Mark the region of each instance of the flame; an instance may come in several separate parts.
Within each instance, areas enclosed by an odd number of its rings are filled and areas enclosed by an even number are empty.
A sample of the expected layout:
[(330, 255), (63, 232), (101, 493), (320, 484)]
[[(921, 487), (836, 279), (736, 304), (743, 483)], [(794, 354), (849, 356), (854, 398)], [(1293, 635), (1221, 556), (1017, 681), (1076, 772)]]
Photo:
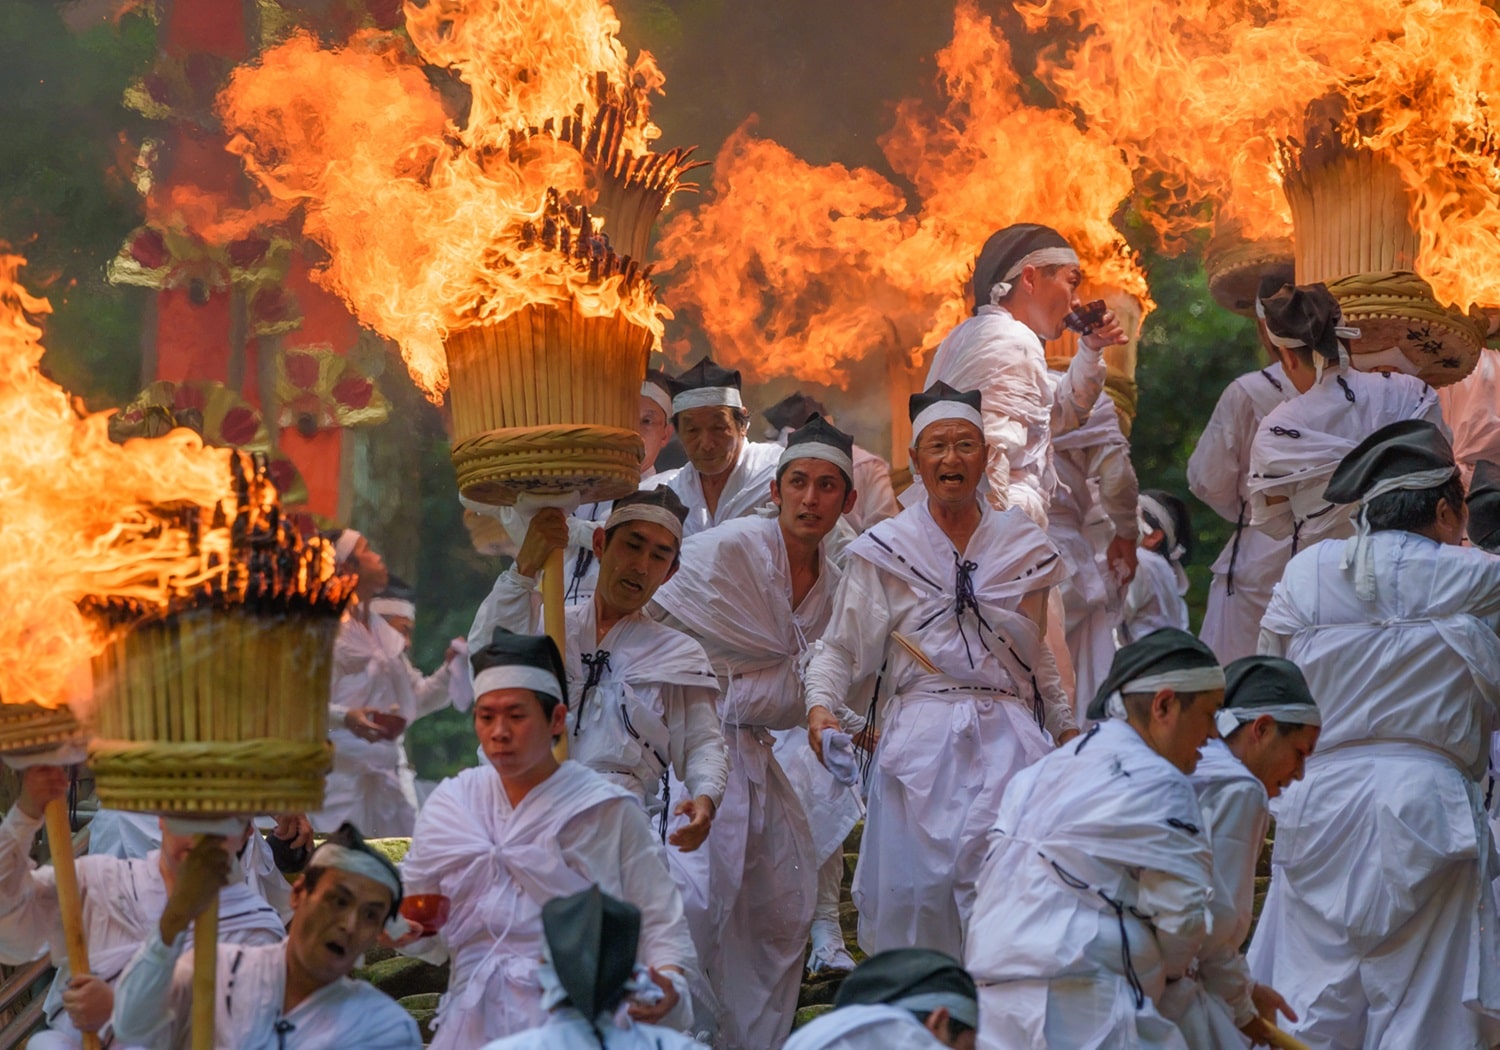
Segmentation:
[(999, 29), (971, 0), (963, 0), (955, 10), (953, 41), (936, 56), (944, 102), (940, 112), (913, 99), (901, 102), (881, 146), (893, 170), (916, 188), (913, 200), (875, 171), (808, 164), (775, 143), (754, 140), (745, 126), (727, 141), (715, 163), (711, 200), (669, 222), (660, 245), (674, 298), (699, 317), (718, 357), (760, 376), (784, 374), (845, 386), (851, 365), (877, 348), (920, 357), (969, 313), (966, 283), (976, 254), (989, 234), (1013, 222), (1038, 221), (1053, 225), (1073, 243), (1093, 284), (1122, 290), (1150, 308), (1144, 273), (1110, 218), (1132, 190), (1131, 172), (1121, 151), (1099, 132), (1079, 128), (1071, 112), (1023, 104), (1009, 49)]
[[(599, 188), (579, 130), (613, 119), (625, 159), (645, 157), (658, 132), (649, 119), (649, 100), (664, 80), (649, 53), (628, 59), (613, 9), (598, 0), (542, 0), (524, 5), (496, 0), (434, 0), (404, 5), (411, 46), (372, 30), (356, 35), (347, 47), (329, 50), (307, 35), (294, 36), (235, 73), (219, 98), (221, 115), (234, 136), (229, 147), (272, 197), (303, 205), (304, 231), (327, 248), (333, 258), (318, 279), (344, 297), (362, 322), (399, 343), (413, 378), (436, 400), (449, 382), (442, 340), (451, 330), (498, 320), (529, 304), (576, 304), (586, 316), (622, 315), (660, 338), (667, 312), (638, 267), (625, 265), (597, 235), (622, 217), (578, 212), (598, 200)], [(464, 124), (451, 121), (422, 64), (454, 70), (473, 95)]]
[(18, 281), (21, 257), (0, 254), (0, 415), (7, 421), (0, 438), (0, 500), (6, 509), (4, 527), (0, 529), (0, 601), (7, 613), (0, 621), (0, 696), (7, 702), (55, 707), (76, 695), (75, 677), (106, 641), (101, 632), (81, 615), (75, 603), (92, 594), (130, 594), (141, 600), (164, 602), (179, 578), (201, 573), (203, 557), (189, 550), (188, 533), (170, 524), (157, 506), (182, 501), (211, 510), (229, 492), (228, 450), (205, 449), (195, 434), (180, 429), (158, 440), (113, 444), (107, 434), (108, 413), (80, 414), (66, 392), (41, 374), (40, 329), (28, 318), (50, 312), (47, 301), (31, 296)]
[[(1096, 128), (1122, 144), (1149, 195), (1165, 203), (1143, 211), (1170, 249), (1213, 220), (1241, 226), (1250, 239), (1288, 236), (1291, 215), (1282, 193), (1282, 145), (1303, 143), (1309, 131), (1331, 131), (1345, 146), (1372, 150), (1396, 166), (1412, 196), (1412, 218), (1421, 240), (1417, 269), (1443, 301), (1459, 305), (1500, 303), (1500, 275), (1491, 264), (1500, 253), (1500, 180), (1489, 100), (1500, 96), (1500, 68), (1492, 61), (1500, 42), (1500, 16), (1478, 0), (1355, 0), (1339, 4), (1308, 0), (1022, 0), (1017, 6), (1033, 28), (1071, 21), (1084, 30), (1078, 43), (1045, 55), (1038, 72)], [(1309, 106), (1342, 113), (1332, 128), (1308, 128)]]

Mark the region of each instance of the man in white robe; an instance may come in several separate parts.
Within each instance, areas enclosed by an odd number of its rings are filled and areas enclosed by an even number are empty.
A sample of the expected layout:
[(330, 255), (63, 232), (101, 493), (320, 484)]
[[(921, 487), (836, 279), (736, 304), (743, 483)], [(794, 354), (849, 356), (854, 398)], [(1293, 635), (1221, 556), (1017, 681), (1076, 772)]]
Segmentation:
[[(415, 1022), (403, 1008), (372, 985), (348, 976), (366, 950), (372, 948), (401, 901), (401, 884), (393, 864), (366, 845), (353, 827), (345, 824), (317, 849), (293, 891), (294, 915), (284, 941), (258, 945), (217, 944), (215, 1046), (246, 1050), (418, 1050), (423, 1045)], [(163, 1050), (183, 1050), (192, 1045), (191, 1021), (195, 948), (188, 949), (186, 931), (229, 877), (229, 860), (209, 838), (190, 853), (158, 923), (154, 924), (120, 981), (114, 1014), (115, 1031), (122, 1040)]]
[(566, 670), (550, 638), (518, 635), (497, 628), (488, 646), (474, 651), (475, 725), (484, 762), (440, 783), (422, 810), (402, 871), (410, 893), (441, 893), (453, 903), (445, 926), (402, 949), (434, 963), (451, 960), (449, 987), (439, 1006), (432, 1046), (438, 1050), (465, 1050), (536, 1026), (545, 1019), (538, 969), (543, 940), (541, 909), (550, 900), (594, 886), (641, 909), (643, 920), (640, 954), (665, 996), (656, 1006), (633, 1009), (635, 1019), (685, 1029), (693, 1011), (687, 980), (698, 967), (680, 896), (666, 864), (665, 853), (637, 796), (575, 761), (556, 761), (551, 743), (567, 731)]
[(895, 949), (872, 956), (859, 965), (841, 985), (832, 1010), (795, 1032), (784, 1050), (861, 1050), (875, 1046), (888, 1050), (923, 1050), (940, 1047), (973, 1050), (978, 1019), (977, 991), (973, 980), (955, 958), (926, 948)]
[(876, 718), (881, 734), (869, 774), (867, 818), (852, 891), (860, 913), (859, 943), (868, 954), (898, 947), (927, 947), (958, 956), (987, 832), (1005, 783), (1018, 771), (1076, 733), (1074, 714), (1043, 639), (1048, 591), (1066, 570), (1046, 535), (1019, 508), (997, 511), (977, 495), (987, 456), (977, 391), (958, 392), (941, 383), (912, 398), (913, 462), (925, 481), (924, 498), (851, 543), (829, 626), (814, 648), (805, 678), (810, 741), (824, 756), (823, 736), (868, 703), (869, 693), (855, 683), (880, 677), (882, 697)]
[(746, 441), (750, 418), (741, 395), (741, 376), (737, 370), (725, 370), (706, 357), (669, 382), (672, 393), (672, 423), (689, 461), (666, 484), (674, 490), (689, 510), (683, 533), (687, 537), (755, 511), (769, 502), (769, 488), (781, 451), (780, 445)]
[[(674, 832), (673, 845), (696, 850), (709, 830), (728, 781), (728, 761), (716, 707), (720, 686), (701, 644), (682, 632), (654, 621), (644, 610), (659, 588), (678, 571), (684, 506), (670, 489), (634, 493), (615, 502), (604, 529), (594, 535), (599, 584), (588, 601), (568, 606), (565, 613), (567, 686), (577, 701), (569, 710), (569, 756), (637, 795), (652, 816), (664, 810), (663, 776), (670, 767), (689, 792), (675, 807), (689, 825)], [(514, 564), (501, 575), (476, 615), (468, 643), (473, 650), (484, 648), (497, 625), (520, 634), (540, 632), (541, 610), (534, 583), (551, 552), (560, 546), (566, 534), (560, 511), (544, 510), (534, 518)]]
[(1203, 816), (1213, 855), (1213, 888), (1207, 933), (1189, 973), (1170, 987), (1162, 1009), (1175, 1019), (1188, 1045), (1196, 1050), (1242, 1050), (1248, 1040), (1266, 1042), (1278, 1012), (1295, 1018), (1281, 996), (1268, 986), (1255, 984), (1241, 949), (1252, 927), (1255, 873), (1270, 823), (1269, 801), (1303, 775), (1306, 760), (1316, 746), (1322, 718), (1300, 671), (1290, 661), (1270, 656), (1248, 656), (1226, 667), (1225, 701), (1216, 718), (1221, 739), (1206, 742), (1197, 767), (1190, 776)]
[(857, 497), (850, 476), (852, 439), (816, 417), (790, 436), (770, 491), (779, 514), (736, 520), (689, 539), (683, 546), (684, 569), (657, 593), (656, 602), (669, 618), (702, 642), (725, 684), (719, 711), (730, 743), (731, 777), (704, 863), (681, 865), (680, 876), (688, 886), (704, 969), (722, 1007), (722, 1042), (731, 1050), (754, 1050), (784, 1041), (794, 1018), (822, 863), (832, 858), (818, 854), (801, 800), (776, 759), (771, 732), (805, 725), (799, 678), (809, 647), (826, 629), (839, 576), (828, 556), (826, 538)]
[[(843, 517), (855, 532), (862, 532), (881, 521), (896, 515), (900, 510), (890, 478), (891, 466), (887, 461), (855, 442), (852, 453), (853, 470), (852, 479), (857, 496), (854, 507)], [(765, 436), (784, 446), (789, 434), (806, 424), (815, 413), (832, 425), (838, 425), (817, 399), (798, 391), (790, 395), (762, 413), (771, 427)]]
[(1482, 619), (1500, 613), (1500, 561), (1482, 551), (1460, 548), (1465, 528), (1464, 490), (1450, 446), (1439, 427), (1412, 419), (1384, 427), (1350, 451), (1329, 481), (1325, 498), (1341, 506), (1359, 505), (1355, 538), (1318, 543), (1292, 558), (1263, 619), (1261, 648), (1298, 664), (1319, 704), (1323, 722), (1318, 751), (1278, 805), (1272, 883), (1248, 957), (1256, 979), (1284, 991), (1300, 1020), (1289, 1031), (1312, 1048), (1492, 1047), (1500, 1038), (1500, 942), (1493, 883), (1498, 870), (1482, 795), (1500, 693), (1500, 640)]
[(1322, 491), (1341, 459), (1371, 433), (1397, 420), (1422, 419), (1442, 425), (1441, 407), (1434, 391), (1418, 378), (1402, 374), (1361, 372), (1350, 366), (1345, 340), (1359, 333), (1343, 326), (1339, 304), (1322, 284), (1284, 288), (1279, 294), (1256, 300), (1266, 336), (1278, 354), (1286, 380), (1299, 394), (1269, 411), (1262, 420), (1253, 440), (1248, 485), (1251, 495), (1251, 526), (1280, 539), (1290, 539), (1290, 555), (1325, 538), (1343, 538), (1353, 534), (1352, 509), (1327, 502)]
[[(54, 874), (50, 866), (36, 869), (28, 858), (49, 801), (66, 797), (69, 776), (63, 767), (36, 765), (21, 770), (21, 795), (0, 825), (0, 963), (19, 965), (50, 954), (59, 970), (44, 1003), (44, 1016), (51, 1030), (33, 1037), (30, 1045), (40, 1050), (82, 1047), (81, 1031), (96, 1031), (107, 1040), (117, 981), (132, 956), (158, 920), (194, 836), (163, 831), (163, 847), (138, 860), (108, 856), (82, 856), (76, 862), (91, 974), (71, 975), (67, 961)], [(276, 943), (284, 929), (275, 909), (248, 888), (242, 878), (224, 887), (220, 897), (219, 939), (229, 943)], [(238, 852), (250, 831), (243, 821), (225, 847)], [(114, 1046), (124, 1048), (135, 1044), (117, 1037)]]
[(1156, 1008), (1170, 980), (1184, 976), (1206, 933), (1213, 863), (1197, 800), (1189, 780), (1223, 695), (1224, 676), (1210, 650), (1187, 633), (1165, 628), (1121, 650), (1087, 713), (1099, 721), (1084, 737), (1051, 753), (1013, 778), (1004, 795), (969, 928), (965, 964), (980, 988), (979, 1046), (991, 1050), (1025, 1047), (1066, 1047), (1070, 1050), (1188, 1050), (1181, 1034)]
[(1071, 311), (1080, 306), (1076, 291), (1083, 278), (1077, 254), (1055, 230), (1037, 224), (1016, 224), (991, 235), (976, 260), (972, 285), (974, 314), (946, 336), (936, 351), (926, 379), (928, 385), (941, 381), (958, 390), (978, 389), (982, 397), (990, 500), (999, 508), (1018, 506), (1045, 530), (1055, 481), (1050, 438), (1085, 423), (1103, 389), (1105, 374), (1102, 349), (1127, 340), (1112, 312), (1106, 312), (1098, 328), (1079, 339), (1079, 349), (1063, 377), (1054, 384), (1049, 378), (1043, 341), (1059, 338)]
[[(1122, 582), (1133, 577), (1133, 563), (1122, 562), (1118, 539), (1133, 553), (1138, 537), (1137, 514), (1138, 483), (1130, 458), (1129, 441), (1122, 432), (1114, 403), (1107, 393), (1101, 393), (1085, 424), (1051, 438), (1058, 484), (1049, 507), (1048, 535), (1061, 553), (1069, 574), (1059, 588), (1066, 638), (1075, 678), (1075, 708), (1080, 717), (1109, 668), (1115, 650), (1114, 631), (1120, 620)], [(1048, 375), (1060, 387), (1065, 374), (1055, 370)], [(1106, 531), (1110, 540), (1100, 544), (1098, 532)]]
[(541, 1026), (488, 1044), (482, 1050), (708, 1050), (705, 1044), (665, 1027), (637, 1022), (629, 1016), (628, 1006), (642, 996), (648, 1004), (660, 991), (636, 960), (641, 922), (640, 909), (604, 894), (595, 885), (569, 897), (554, 898), (541, 909), (547, 955), (539, 973), (549, 1016)]
[(1136, 572), (1125, 591), (1119, 632), (1121, 644), (1127, 644), (1165, 626), (1186, 631), (1189, 626), (1189, 613), (1185, 599), (1190, 584), (1182, 564), (1190, 557), (1193, 542), (1191, 525), (1185, 502), (1162, 490), (1145, 490), (1138, 496), (1141, 539)]
[(1479, 359), (1474, 370), (1461, 381), (1438, 389), (1437, 393), (1445, 424), (1451, 429), (1455, 456), (1467, 485), (1477, 462), (1482, 461), (1500, 462), (1500, 352), (1487, 346), (1481, 348)]

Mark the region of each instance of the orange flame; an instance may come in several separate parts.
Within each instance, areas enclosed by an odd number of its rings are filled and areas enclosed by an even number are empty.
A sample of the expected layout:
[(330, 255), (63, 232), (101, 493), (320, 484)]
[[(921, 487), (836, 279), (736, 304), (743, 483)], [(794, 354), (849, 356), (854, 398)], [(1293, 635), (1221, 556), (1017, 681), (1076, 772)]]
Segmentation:
[(955, 10), (953, 40), (937, 57), (945, 103), (940, 113), (913, 99), (898, 104), (894, 125), (880, 141), (888, 161), (918, 191), (915, 205), (877, 172), (807, 164), (774, 143), (755, 141), (744, 127), (727, 141), (716, 162), (712, 201), (672, 219), (661, 241), (674, 297), (700, 317), (717, 356), (760, 376), (782, 374), (844, 386), (850, 364), (878, 348), (916, 355), (935, 346), (969, 311), (966, 282), (979, 247), (993, 231), (1015, 222), (1036, 221), (1052, 225), (1072, 241), (1093, 284), (1121, 289), (1150, 306), (1143, 272), (1110, 218), (1132, 189), (1131, 173), (1120, 150), (1097, 132), (1080, 129), (1069, 111), (1041, 109), (1022, 103), (1008, 45), (996, 25), (968, 0)]
[(1025, 0), (1017, 5), (1033, 27), (1075, 19), (1086, 32), (1080, 42), (1043, 62), (1038, 70), (1095, 127), (1121, 143), (1153, 194), (1168, 198), (1167, 207), (1147, 213), (1170, 248), (1217, 215), (1253, 239), (1288, 236), (1291, 217), (1282, 191), (1278, 145), (1304, 140), (1309, 105), (1331, 97), (1341, 101), (1342, 120), (1333, 130), (1345, 145), (1375, 151), (1395, 164), (1412, 195), (1412, 219), (1422, 238), (1417, 267), (1443, 301), (1460, 305), (1500, 303), (1500, 277), (1492, 263), (1500, 254), (1500, 180), (1489, 100), (1500, 96), (1500, 69), (1492, 59), (1500, 45), (1500, 16), (1477, 0), (1369, 0), (1336, 4), (1315, 0)]
[(43, 352), (39, 328), (27, 317), (48, 313), (48, 303), (27, 293), (16, 276), (24, 261), (16, 255), (0, 255), (0, 417), (7, 422), (0, 434), (0, 500), (6, 511), (0, 534), (0, 603), (7, 612), (0, 620), (0, 697), (7, 703), (35, 703), (48, 708), (81, 698), (76, 678), (105, 641), (101, 631), (81, 615), (75, 603), (90, 595), (117, 595), (162, 604), (177, 590), (214, 571), (207, 562), (215, 550), (227, 549), (227, 536), (208, 539), (195, 551), (188, 535), (156, 507), (187, 502), (212, 511), (229, 490), (228, 450), (205, 449), (194, 433), (180, 429), (161, 439), (114, 445), (107, 435), (107, 413), (81, 415), (65, 392), (38, 371)]
[[(650, 283), (617, 264), (598, 265), (599, 250), (587, 237), (600, 228), (609, 233), (611, 214), (591, 216), (595, 230), (584, 232), (588, 251), (578, 252), (578, 231), (562, 232), (556, 218), (562, 205), (593, 205), (600, 187), (592, 184), (583, 149), (556, 131), (566, 122), (587, 127), (607, 106), (622, 116), (620, 148), (640, 158), (659, 133), (649, 120), (649, 99), (664, 79), (648, 53), (631, 61), (617, 38), (620, 26), (611, 7), (599, 0), (433, 0), (405, 5), (413, 54), (394, 38), (366, 31), (339, 50), (327, 50), (304, 34), (266, 52), (255, 66), (238, 69), (219, 99), (232, 150), (272, 196), (304, 205), (305, 232), (330, 250), (332, 260), (319, 279), (343, 296), (362, 322), (398, 342), (413, 378), (436, 400), (449, 382), (442, 340), (450, 330), (496, 321), (533, 302), (561, 305), (571, 298), (586, 316), (621, 315), (660, 336), (669, 313), (655, 302)], [(461, 128), (450, 120), (421, 63), (455, 70), (473, 94), (466, 122)]]

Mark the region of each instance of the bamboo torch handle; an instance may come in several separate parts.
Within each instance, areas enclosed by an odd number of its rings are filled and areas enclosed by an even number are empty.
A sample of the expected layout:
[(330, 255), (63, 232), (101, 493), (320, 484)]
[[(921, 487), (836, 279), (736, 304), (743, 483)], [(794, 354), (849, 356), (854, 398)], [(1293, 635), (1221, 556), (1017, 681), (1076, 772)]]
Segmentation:
[[(76, 976), (91, 973), (82, 919), (81, 901), (66, 800), (56, 799), (46, 805), (44, 815), (65, 938), (67, 960), (71, 973)], [(83, 1033), (83, 1047), (87, 1050), (100, 1050), (100, 1041), (96, 1033)]]
[(215, 1043), (216, 972), (219, 902), (217, 896), (194, 921), (194, 964), (192, 994), (192, 1050), (213, 1050)]
[[(565, 561), (563, 548), (550, 553), (543, 569), (542, 582), (543, 618), (545, 633), (551, 638), (561, 654), (566, 652), (564, 593)], [(567, 759), (567, 735), (563, 734), (553, 748), (559, 761)]]

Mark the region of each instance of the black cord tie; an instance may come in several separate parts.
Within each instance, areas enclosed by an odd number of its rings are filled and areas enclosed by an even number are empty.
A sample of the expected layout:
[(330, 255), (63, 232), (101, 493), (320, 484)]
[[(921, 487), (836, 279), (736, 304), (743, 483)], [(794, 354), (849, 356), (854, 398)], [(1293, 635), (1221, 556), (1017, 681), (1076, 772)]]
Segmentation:
[(1279, 392), (1284, 392), (1284, 388), (1281, 382), (1279, 381), (1266, 370), (1261, 370), (1260, 374)]
[(1348, 384), (1343, 376), (1337, 376), (1336, 380), (1338, 384), (1343, 390), (1346, 400), (1350, 403), (1356, 403), (1356, 396)]
[(581, 659), (587, 670), (586, 679), (580, 691), (579, 707), (573, 735), (577, 737), (583, 721), (583, 710), (587, 702), (589, 693), (598, 686), (605, 671), (610, 668), (610, 650), (599, 650), (592, 654), (582, 654)]
[(1235, 595), (1234, 580), (1234, 572), (1237, 561), (1242, 536), (1245, 526), (1245, 518), (1246, 504), (1242, 500), (1232, 539), (1230, 560), (1226, 576), (1226, 595), (1231, 596)]
[[(965, 645), (966, 653), (971, 669), (976, 666), (962, 620), (965, 610), (972, 610), (981, 629), (978, 633), (978, 641), (989, 652), (989, 645), (984, 639), (984, 631), (994, 632), (982, 613), (974, 591), (973, 574), (979, 567), (975, 561), (965, 561), (955, 552), (954, 556), (955, 570), (955, 598), (953, 609), (961, 639)], [(920, 625), (918, 631), (924, 629), (941, 613), (936, 613)]]
[(594, 557), (592, 550), (585, 548), (581, 548), (576, 557), (573, 569), (564, 597), (565, 603), (572, 604), (578, 602), (582, 582), (586, 576)]
[(661, 790), (663, 805), (660, 821), (660, 835), (662, 843), (666, 845), (667, 837), (668, 823), (671, 811), (671, 802), (670, 779), (669, 773), (664, 771), (661, 778)]
[(274, 1029), (277, 1036), (277, 1042), (278, 1050), (285, 1050), (286, 1046), (286, 1038), (288, 1034), (295, 1030), (295, 1025), (285, 1019), (281, 1019), (275, 1024)]
[[(1047, 860), (1060, 879), (1071, 888), (1081, 891), (1092, 891), (1109, 906), (1116, 916), (1120, 931), (1123, 966), (1127, 980), (1135, 999), (1136, 1009), (1143, 1009), (1146, 999), (1143, 986), (1135, 970), (1131, 953), (1125, 915), (1127, 908), (1123, 901), (1113, 899), (1101, 890), (1091, 887), (1087, 882), (1068, 872), (1055, 861), (1042, 854), (1043, 858)], [(1148, 918), (1132, 907), (1128, 909), (1132, 915), (1143, 920)]]
[(1300, 439), (1302, 435), (1300, 431), (1294, 428), (1285, 428), (1273, 425), (1269, 431), (1275, 435), (1289, 437), (1295, 439)]

